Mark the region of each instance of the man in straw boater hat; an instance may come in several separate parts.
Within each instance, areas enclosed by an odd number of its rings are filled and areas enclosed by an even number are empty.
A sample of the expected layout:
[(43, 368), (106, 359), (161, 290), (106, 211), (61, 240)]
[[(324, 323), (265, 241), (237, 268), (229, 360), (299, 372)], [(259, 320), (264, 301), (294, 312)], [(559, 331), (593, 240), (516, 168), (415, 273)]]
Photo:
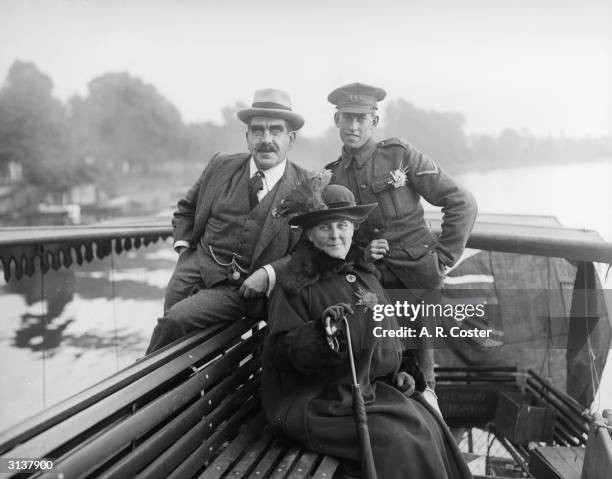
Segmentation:
[[(343, 144), (340, 158), (325, 167), (333, 172), (332, 182), (346, 186), (355, 194), (357, 203), (378, 203), (378, 207), (356, 233), (355, 241), (366, 249), (380, 271), (382, 286), (400, 295), (391, 299), (432, 302), (439, 302), (439, 291), (446, 269), (453, 266), (462, 254), (476, 217), (477, 205), (472, 195), (459, 185), (428, 157), (403, 140), (393, 138), (377, 141), (372, 136), (378, 123), (377, 104), (385, 98), (386, 92), (381, 88), (360, 83), (352, 83), (333, 90), (327, 100), (336, 106), (334, 120)], [(435, 237), (425, 222), (421, 196), (431, 204), (442, 207), (443, 218), (441, 235)], [(426, 343), (422, 343), (416, 355), (432, 393), (435, 385), (433, 351)]]
[(299, 238), (299, 233), (291, 229), (286, 219), (273, 214), (281, 201), (305, 175), (305, 170), (290, 162), (286, 156), (296, 140), (296, 132), (305, 124), (302, 116), (292, 110), (290, 96), (281, 90), (264, 89), (255, 92), (252, 107), (237, 111), (238, 118), (247, 125), (246, 137), (249, 153), (227, 154), (217, 153), (210, 161), (200, 177), (179, 202), (173, 218), (174, 246), (179, 255), (175, 271), (168, 285), (165, 298), (164, 315), (157, 323), (147, 350), (147, 354), (160, 348), (198, 328), (204, 328), (212, 324), (236, 320), (247, 314), (251, 317), (263, 317), (266, 312), (266, 294), (274, 287), (276, 270), (288, 261), (288, 255)]
[(262, 403), (268, 422), (276, 429), (310, 449), (339, 458), (348, 477), (388, 479), (423, 478), (467, 479), (471, 477), (452, 436), (441, 416), (424, 398), (425, 380), (418, 370), (406, 370), (401, 345), (395, 336), (380, 334), (381, 330), (396, 332), (399, 324), (393, 314), (377, 317), (376, 312), (384, 309), (389, 300), (378, 279), (379, 273), (364, 250), (351, 242), (357, 225), (361, 225), (377, 211), (376, 203), (356, 205), (354, 194), (342, 185), (327, 185), (331, 174), (326, 171), (310, 178), (301, 184), (283, 201), (279, 210), (281, 215), (294, 215), (289, 222), (304, 229), (305, 240), (300, 242), (286, 267), (278, 274), (278, 283), (270, 298), (268, 321), (269, 332), (264, 344), (262, 379)]

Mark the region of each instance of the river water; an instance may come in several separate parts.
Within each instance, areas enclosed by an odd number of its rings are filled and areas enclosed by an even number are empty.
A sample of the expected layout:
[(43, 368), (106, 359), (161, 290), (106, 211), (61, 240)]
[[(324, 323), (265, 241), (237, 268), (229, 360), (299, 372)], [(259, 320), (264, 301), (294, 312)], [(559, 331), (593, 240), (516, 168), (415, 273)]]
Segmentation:
[[(8, 283), (0, 282), (0, 431), (47, 407), (80, 391), (130, 364), (143, 355), (151, 332), (161, 311), (164, 289), (173, 269), (176, 256), (167, 241), (86, 264), (76, 270), (63, 270)], [(476, 195), (481, 212), (549, 215), (556, 216), (564, 226), (597, 230), (607, 241), (612, 241), (612, 160), (593, 163), (560, 165), (553, 167), (530, 167), (467, 173), (455, 177)], [(597, 409), (612, 408), (612, 360), (606, 365), (601, 389), (603, 393), (596, 403)]]

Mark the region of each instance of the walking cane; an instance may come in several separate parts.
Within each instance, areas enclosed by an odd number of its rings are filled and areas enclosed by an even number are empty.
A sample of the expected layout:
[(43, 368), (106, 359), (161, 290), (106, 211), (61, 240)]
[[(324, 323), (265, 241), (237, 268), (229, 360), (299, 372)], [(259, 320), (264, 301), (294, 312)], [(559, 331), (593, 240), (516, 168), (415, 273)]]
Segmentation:
[(371, 447), (369, 431), (367, 423), (367, 417), (364, 402), (359, 383), (357, 379), (349, 326), (347, 318), (343, 314), (343, 320), (346, 328), (347, 344), (352, 376), (352, 405), (354, 414), (354, 418), (361, 450), (361, 474), (363, 479), (377, 479), (373, 455)]

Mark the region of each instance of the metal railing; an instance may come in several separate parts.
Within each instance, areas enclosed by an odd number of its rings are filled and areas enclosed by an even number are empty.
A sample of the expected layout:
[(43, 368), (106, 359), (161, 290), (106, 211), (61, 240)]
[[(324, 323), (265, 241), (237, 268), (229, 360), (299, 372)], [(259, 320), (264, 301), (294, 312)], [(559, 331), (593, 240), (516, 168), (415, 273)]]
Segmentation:
[[(90, 261), (95, 257), (102, 259), (113, 250), (118, 253), (172, 236), (172, 227), (159, 224), (132, 226), (107, 226), (103, 225), (56, 227), (0, 228), (0, 256), (6, 282), (14, 275), (18, 280), (23, 274), (32, 275), (36, 267), (36, 258), (44, 274), (50, 267), (57, 270), (62, 266), (67, 267), (76, 262), (80, 265), (84, 261)], [(477, 222), (467, 244), (469, 248), (501, 252), (563, 258), (574, 261), (612, 264), (612, 243), (601, 240), (592, 232), (568, 229), (487, 222)], [(439, 220), (431, 220), (432, 230), (437, 233), (441, 232)]]

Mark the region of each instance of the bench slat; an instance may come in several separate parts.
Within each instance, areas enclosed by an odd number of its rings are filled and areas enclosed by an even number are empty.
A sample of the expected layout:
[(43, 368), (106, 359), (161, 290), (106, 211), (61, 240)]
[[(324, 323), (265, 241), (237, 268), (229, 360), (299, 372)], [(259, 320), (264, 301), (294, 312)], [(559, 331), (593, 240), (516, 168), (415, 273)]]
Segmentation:
[(100, 477), (107, 479), (122, 479), (128, 477), (133, 477), (155, 458), (159, 456), (168, 446), (181, 438), (185, 432), (201, 421), (206, 404), (205, 398), (201, 398), (193, 406), (182, 413), (164, 427), (164, 433), (155, 435), (146, 441), (135, 450), (136, 453), (123, 458), (102, 474)]
[(273, 472), (270, 476), (270, 479), (285, 479), (288, 473), (296, 462), (301, 452), (299, 448), (293, 445), (285, 454)]
[(331, 479), (339, 466), (339, 462), (335, 459), (329, 456), (325, 456), (318, 467), (313, 475), (313, 479)]
[[(182, 413), (163, 428), (163, 434), (155, 434), (137, 447), (133, 454), (122, 459), (114, 465), (101, 476), (108, 479), (121, 479), (127, 477), (133, 477), (141, 470), (149, 464), (173, 443), (178, 440), (188, 431), (201, 421), (212, 406), (209, 404), (211, 392), (202, 397), (190, 408)], [(228, 382), (239, 382), (242, 375), (248, 376), (249, 370), (239, 371), (230, 378), (228, 378)], [(213, 393), (222, 388), (223, 384), (216, 387)], [(255, 377), (249, 380), (255, 382), (259, 379)], [(234, 381), (236, 376), (238, 376), (238, 381)]]
[(260, 461), (256, 465), (253, 471), (247, 476), (251, 479), (255, 479), (265, 477), (273, 470), (275, 465), (281, 460), (286, 448), (281, 445), (278, 441), (274, 441), (272, 445), (268, 450)]
[(174, 412), (199, 394), (203, 387), (201, 376), (195, 376), (175, 390), (171, 391), (125, 420), (117, 424), (104, 433), (92, 439), (67, 457), (55, 462), (56, 470), (63, 473), (68, 477), (73, 477), (82, 472), (92, 472), (119, 451), (130, 445), (131, 441), (137, 439)]
[[(242, 388), (233, 395), (227, 398), (227, 400), (209, 415), (204, 417), (196, 426), (182, 436), (177, 442), (173, 444), (144, 470), (137, 477), (145, 478), (150, 477), (165, 477), (174, 469), (206, 438), (213, 432), (209, 426), (210, 422), (216, 423), (219, 417), (228, 417), (231, 410), (245, 403), (248, 398), (254, 394), (258, 386), (258, 382), (254, 381), (247, 386)], [(164, 430), (156, 434), (164, 436)]]
[(240, 425), (244, 423), (248, 415), (253, 413), (254, 409), (261, 406), (259, 396), (255, 396), (246, 401), (238, 411), (227, 421), (220, 427), (203, 443), (191, 453), (189, 457), (185, 459), (173, 473), (168, 476), (168, 479), (181, 479), (185, 477), (193, 477), (226, 441), (235, 435)]
[(8, 450), (66, 419), (71, 417), (95, 403), (154, 371), (167, 362), (168, 358), (176, 358), (203, 341), (212, 339), (225, 325), (216, 325), (204, 331), (189, 336), (179, 343), (151, 356), (147, 357), (73, 396), (12, 427), (0, 434), (0, 453), (4, 454)]
[[(185, 383), (139, 410), (131, 416), (105, 433), (89, 442), (65, 459), (56, 462), (56, 469), (63, 472), (67, 475), (75, 474), (79, 471), (93, 470), (100, 465), (149, 431), (203, 391), (202, 380), (205, 371), (200, 371)], [(250, 365), (246, 365), (217, 386), (213, 391), (205, 395), (202, 401), (198, 401), (188, 408), (197, 410), (197, 415), (182, 423), (184, 433), (206, 414), (239, 385), (243, 383), (259, 366), (255, 360)], [(156, 455), (148, 455), (151, 461)]]
[(77, 437), (81, 432), (99, 423), (101, 418), (108, 417), (126, 407), (151, 391), (151, 384), (157, 385), (169, 380), (188, 369), (192, 364), (219, 350), (222, 345), (230, 341), (252, 321), (247, 322), (236, 322), (213, 338), (198, 346), (189, 354), (185, 354), (173, 360), (158, 370), (152, 372), (147, 376), (139, 379), (111, 396), (107, 397), (51, 428), (42, 432), (27, 443), (18, 446), (10, 451), (10, 457), (48, 457), (50, 452), (58, 448), (69, 438)]
[(244, 478), (254, 466), (273, 440), (273, 438), (268, 428), (266, 428), (256, 442), (246, 453), (238, 463), (231, 470), (227, 477), (240, 478)]
[(229, 469), (241, 456), (248, 447), (254, 442), (265, 426), (265, 416), (260, 412), (254, 419), (240, 429), (236, 437), (227, 447), (206, 469), (199, 477), (199, 479), (217, 479)]
[(288, 477), (288, 479), (301, 479), (310, 477), (310, 473), (319, 455), (311, 452), (307, 451), (303, 453)]

